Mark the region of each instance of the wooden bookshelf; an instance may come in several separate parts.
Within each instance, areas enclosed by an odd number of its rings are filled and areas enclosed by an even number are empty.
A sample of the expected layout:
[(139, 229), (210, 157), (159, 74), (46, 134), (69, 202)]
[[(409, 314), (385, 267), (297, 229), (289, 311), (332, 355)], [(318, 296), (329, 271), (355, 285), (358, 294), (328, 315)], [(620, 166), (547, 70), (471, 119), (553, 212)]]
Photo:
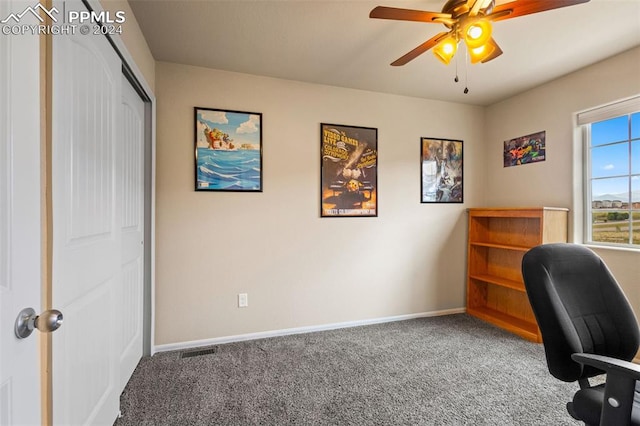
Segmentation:
[(542, 342), (541, 335), (528, 300), (521, 273), (522, 256), (531, 248), (540, 244), (567, 241), (568, 209), (560, 208), (536, 207), (538, 208), (477, 208), (469, 209), (469, 225), (467, 279), (467, 309), (468, 313), (534, 342)]

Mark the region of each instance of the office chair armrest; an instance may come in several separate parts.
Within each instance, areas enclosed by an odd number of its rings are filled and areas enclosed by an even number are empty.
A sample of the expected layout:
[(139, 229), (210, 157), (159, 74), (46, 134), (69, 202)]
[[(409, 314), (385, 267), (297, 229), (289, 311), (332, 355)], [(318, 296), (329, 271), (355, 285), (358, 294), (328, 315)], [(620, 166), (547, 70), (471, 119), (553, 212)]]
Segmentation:
[(581, 353), (575, 353), (571, 356), (574, 361), (591, 366), (603, 371), (607, 374), (600, 420), (600, 425), (627, 425), (631, 423), (631, 416), (633, 405), (636, 381), (640, 379), (640, 365), (618, 359), (600, 355)]
[(617, 373), (634, 379), (635, 380), (640, 380), (640, 365), (630, 362), (615, 358), (600, 355), (583, 353), (575, 353), (571, 356), (574, 361), (584, 365), (589, 365), (605, 372), (608, 374), (613, 373)]

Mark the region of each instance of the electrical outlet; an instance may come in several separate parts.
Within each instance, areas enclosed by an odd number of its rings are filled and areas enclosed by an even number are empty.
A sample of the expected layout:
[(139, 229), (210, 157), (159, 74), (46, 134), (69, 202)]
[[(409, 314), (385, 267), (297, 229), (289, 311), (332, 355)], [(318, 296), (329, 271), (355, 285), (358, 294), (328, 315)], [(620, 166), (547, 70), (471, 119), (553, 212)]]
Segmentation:
[(238, 294), (238, 307), (242, 308), (243, 307), (248, 307), (248, 294), (246, 293), (242, 293)]

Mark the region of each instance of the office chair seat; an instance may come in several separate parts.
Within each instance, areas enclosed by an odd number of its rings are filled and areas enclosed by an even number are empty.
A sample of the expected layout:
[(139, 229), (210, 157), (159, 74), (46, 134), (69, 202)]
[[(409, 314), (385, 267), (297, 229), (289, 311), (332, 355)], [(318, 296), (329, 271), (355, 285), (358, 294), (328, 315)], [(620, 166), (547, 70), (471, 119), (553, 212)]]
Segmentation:
[[(640, 425), (640, 365), (629, 362), (637, 355), (640, 342), (640, 331), (636, 317), (624, 293), (602, 259), (586, 247), (574, 244), (556, 243), (534, 247), (523, 256), (522, 273), (528, 297), (542, 335), (548, 369), (554, 377), (567, 382), (578, 382), (581, 389), (574, 395), (573, 402), (567, 404), (567, 409), (573, 417), (590, 425), (622, 426), (627, 425)], [(607, 382), (603, 385), (590, 387), (588, 378), (607, 373)]]

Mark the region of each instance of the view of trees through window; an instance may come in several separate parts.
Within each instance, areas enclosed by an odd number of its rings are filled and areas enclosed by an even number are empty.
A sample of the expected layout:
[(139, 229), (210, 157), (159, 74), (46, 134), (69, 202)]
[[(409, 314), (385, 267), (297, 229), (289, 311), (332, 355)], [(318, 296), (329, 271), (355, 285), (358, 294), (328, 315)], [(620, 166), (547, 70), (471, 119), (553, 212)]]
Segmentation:
[(590, 174), (589, 178), (591, 211), (590, 242), (640, 245), (640, 112), (630, 114), (591, 124), (589, 151), (590, 165)]

